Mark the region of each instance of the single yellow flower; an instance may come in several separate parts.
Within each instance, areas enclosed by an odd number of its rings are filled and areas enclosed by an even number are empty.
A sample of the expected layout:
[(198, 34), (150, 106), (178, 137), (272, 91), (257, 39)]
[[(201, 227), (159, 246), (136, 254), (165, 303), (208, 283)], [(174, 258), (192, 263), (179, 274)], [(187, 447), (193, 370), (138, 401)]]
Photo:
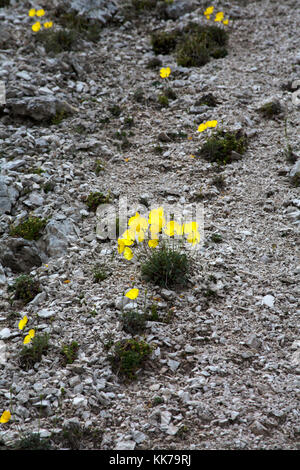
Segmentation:
[(171, 72), (171, 71), (170, 67), (166, 67), (168, 68), (161, 68), (160, 70), (160, 74), (161, 78), (165, 78), (169, 77), (169, 76)]
[(146, 219), (139, 215), (141, 214), (137, 213), (136, 214), (136, 215), (130, 218), (128, 222), (128, 225), (131, 229), (136, 231), (137, 232), (146, 231), (148, 228), (148, 223)]
[(211, 19), (210, 18), (210, 15), (205, 15), (207, 20)]
[(40, 17), (45, 15), (45, 11), (42, 9), (38, 10), (37, 9), (36, 14), (39, 18)]
[(28, 335), (31, 339), (32, 338), (35, 336), (35, 330), (34, 329), (30, 329), (28, 333)]
[(193, 232), (197, 231), (199, 226), (197, 222), (193, 221), (194, 222), (188, 222), (190, 223), (183, 224), (183, 233), (188, 234), (192, 233)]
[(34, 32), (38, 32), (40, 30), (41, 26), (40, 22), (36, 22), (36, 23), (32, 25), (32, 29)]
[[(155, 231), (158, 227), (158, 229), (157, 233), (161, 231), (162, 227), (164, 226), (166, 222), (164, 216), (164, 211), (162, 207), (156, 209), (154, 209), (149, 213), (149, 217), (148, 221), (150, 225), (155, 227)], [(151, 229), (150, 227), (150, 231), (152, 231)]]
[(205, 10), (204, 15), (210, 15), (212, 14), (214, 10), (214, 6), (211, 6), (209, 7)]
[(51, 20), (50, 22), (46, 22), (44, 23), (44, 27), (47, 29), (52, 27), (53, 26), (53, 22)]
[(9, 410), (5, 410), (2, 414), (0, 419), (0, 423), (6, 423), (10, 420), (11, 416), (11, 414)]
[(214, 120), (210, 121), (210, 127), (216, 127), (218, 123), (217, 120)]
[(221, 22), (224, 18), (224, 14), (223, 12), (219, 12), (215, 14), (217, 15), (216, 16), (214, 21), (217, 22)]
[(153, 240), (149, 240), (148, 243), (149, 247), (151, 248), (155, 248), (158, 244), (158, 239), (151, 239)]
[(67, 280), (62, 281), (66, 284), (70, 283), (71, 281), (67, 279)]
[(130, 260), (132, 259), (133, 255), (133, 253), (131, 249), (127, 247), (124, 249), (124, 253), (123, 255), (125, 259)]
[(18, 326), (20, 330), (23, 330), (28, 321), (28, 317), (25, 315), (20, 321)]
[(30, 17), (34, 17), (36, 14), (36, 10), (33, 8), (29, 10), (28, 14)]
[(198, 231), (193, 231), (188, 235), (187, 240), (187, 242), (192, 243), (190, 244), (194, 245), (200, 242), (200, 235)]
[(198, 128), (198, 132), (202, 132), (206, 130), (207, 126), (206, 123), (201, 123), (203, 124), (200, 124)]
[(29, 335), (25, 336), (23, 343), (25, 345), (31, 342), (31, 338), (32, 339), (30, 335), (28, 334)]
[(135, 288), (132, 289), (125, 294), (125, 296), (132, 300), (136, 299), (139, 294), (139, 289)]
[(225, 25), (228, 25), (229, 20), (227, 19), (223, 21), (224, 26)]
[(164, 233), (169, 236), (173, 238), (174, 234), (181, 235), (183, 234), (183, 226), (181, 226), (178, 222), (174, 221), (169, 221), (164, 229)]

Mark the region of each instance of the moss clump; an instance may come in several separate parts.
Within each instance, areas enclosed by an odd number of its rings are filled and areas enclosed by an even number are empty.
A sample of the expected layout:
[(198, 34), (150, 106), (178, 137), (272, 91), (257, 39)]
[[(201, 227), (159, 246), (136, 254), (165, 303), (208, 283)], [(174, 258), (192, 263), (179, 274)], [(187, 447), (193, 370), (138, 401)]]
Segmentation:
[(63, 345), (61, 351), (61, 352), (63, 359), (64, 364), (72, 364), (77, 357), (79, 346), (77, 342), (76, 341), (72, 341), (69, 345)]
[(28, 346), (26, 345), (22, 348), (19, 359), (20, 365), (23, 369), (27, 370), (31, 368), (36, 362), (40, 362), (42, 358), (42, 355), (46, 353), (49, 347), (49, 336), (47, 332), (42, 335), (36, 335)]
[(153, 251), (150, 257), (142, 265), (142, 275), (146, 280), (163, 287), (168, 287), (187, 283), (189, 271), (190, 271), (190, 260), (186, 253), (182, 253), (175, 248), (171, 248), (164, 243), (159, 249)]
[(175, 52), (178, 65), (187, 67), (196, 66), (202, 66), (209, 62), (210, 57), (217, 58), (225, 57), (227, 54), (226, 46), (228, 41), (228, 33), (217, 26), (213, 25), (207, 25), (205, 26), (191, 23), (182, 30), (174, 30), (170, 32), (160, 31), (153, 33), (151, 37), (151, 42), (153, 50), (156, 55), (161, 54), (170, 54)]
[(30, 217), (24, 221), (17, 226), (10, 229), (10, 235), (14, 237), (20, 237), (30, 241), (34, 240), (38, 240), (42, 234), (42, 232), (45, 227), (47, 223), (47, 219), (42, 219), (38, 217)]
[(143, 341), (138, 341), (134, 339), (126, 339), (117, 342), (114, 347), (114, 352), (108, 358), (115, 372), (120, 375), (127, 379), (132, 380), (136, 379), (136, 372), (143, 366), (146, 359), (151, 355), (152, 349), (150, 345)]
[(77, 34), (75, 30), (68, 30), (66, 29), (54, 31), (55, 30), (46, 29), (48, 30), (41, 30), (37, 32), (35, 36), (37, 41), (42, 43), (47, 53), (52, 53), (57, 54), (66, 51), (71, 51), (74, 47), (77, 41)]
[(168, 107), (169, 105), (169, 101), (168, 97), (164, 94), (160, 94), (158, 97), (158, 102), (161, 107)]
[(144, 315), (139, 313), (135, 311), (126, 311), (128, 312), (124, 312), (122, 316), (123, 330), (128, 333), (133, 335), (138, 334), (144, 330), (146, 326), (146, 320)]
[(282, 113), (282, 108), (279, 102), (279, 101), (278, 102), (277, 100), (266, 103), (257, 110), (264, 118), (268, 119), (272, 119), (276, 117)]
[(122, 111), (122, 110), (119, 105), (115, 104), (114, 104), (108, 108), (109, 112), (115, 117), (119, 117)]
[(233, 151), (240, 155), (244, 154), (247, 148), (248, 144), (246, 136), (240, 131), (227, 132), (222, 130), (218, 130), (217, 132), (207, 139), (206, 143), (204, 143), (202, 147), (199, 151), (198, 156), (202, 157), (211, 162), (216, 162), (220, 164), (224, 164), (232, 162), (234, 159), (232, 153)]
[(33, 300), (37, 294), (41, 292), (40, 287), (39, 281), (36, 280), (32, 277), (28, 275), (20, 275), (15, 281), (13, 285), (9, 287), (9, 291), (14, 291), (14, 300), (21, 300), (25, 304), (26, 304)]
[(99, 283), (108, 278), (109, 275), (103, 266), (99, 264), (96, 264), (93, 270), (93, 282), (95, 283)]
[(217, 243), (222, 243), (223, 241), (223, 239), (221, 235), (216, 233), (214, 234), (212, 234), (211, 239), (212, 242)]
[(91, 192), (87, 198), (86, 204), (87, 204), (89, 211), (96, 211), (98, 206), (109, 202), (109, 194), (108, 196), (104, 196), (101, 192), (93, 192), (92, 194)]

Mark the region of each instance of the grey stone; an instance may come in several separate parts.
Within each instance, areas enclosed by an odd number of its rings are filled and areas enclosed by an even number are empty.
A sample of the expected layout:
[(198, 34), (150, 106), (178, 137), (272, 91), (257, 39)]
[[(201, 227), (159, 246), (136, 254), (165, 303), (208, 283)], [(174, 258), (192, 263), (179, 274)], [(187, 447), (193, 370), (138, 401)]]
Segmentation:
[(10, 238), (1, 242), (0, 251), (0, 261), (4, 267), (8, 267), (15, 273), (30, 272), (33, 267), (40, 266), (42, 263), (42, 259), (44, 255), (38, 249), (35, 242), (27, 240), (20, 238)]
[(166, 11), (167, 15), (170, 19), (175, 20), (186, 14), (191, 12), (197, 8), (198, 6), (196, 1), (192, 0), (175, 0), (175, 1), (167, 6)]
[(30, 118), (37, 121), (48, 121), (53, 118), (58, 114), (63, 113), (70, 114), (74, 114), (78, 110), (63, 100), (59, 99), (54, 96), (44, 96), (42, 95), (37, 97), (24, 97), (21, 99), (14, 98), (8, 99), (6, 104), (7, 108), (12, 115), (25, 117)]
[(80, 15), (84, 16), (89, 19), (94, 19), (99, 20), (103, 23), (106, 23), (117, 11), (117, 2), (114, 0), (71, 0), (71, 9), (76, 11)]

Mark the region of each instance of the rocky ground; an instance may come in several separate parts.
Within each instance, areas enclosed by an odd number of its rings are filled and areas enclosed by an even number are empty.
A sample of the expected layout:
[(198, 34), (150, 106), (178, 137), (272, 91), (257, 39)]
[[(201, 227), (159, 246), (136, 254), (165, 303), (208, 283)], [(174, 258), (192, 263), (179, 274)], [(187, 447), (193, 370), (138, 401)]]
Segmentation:
[[(296, 1), (216, 1), (211, 4), (228, 18), (229, 43), (227, 57), (212, 60), (202, 67), (179, 67), (173, 55), (154, 55), (150, 40), (151, 31), (184, 26), (190, 22), (206, 23), (203, 13), (209, 2), (175, 0), (162, 15), (153, 9), (138, 11), (121, 1), (42, 1), (38, 3), (12, 1), (0, 11), (0, 80), (6, 84), (6, 103), (0, 107), (0, 413), (10, 409), (11, 421), (0, 424), (0, 439), (3, 449), (9, 449), (30, 433), (38, 433), (54, 448), (136, 449), (297, 449), (299, 445), (299, 398), (297, 384), (300, 356), (300, 342), (298, 333), (300, 264), (298, 239), (300, 218), (299, 180), (299, 106), (292, 82), (300, 79), (299, 32), (300, 13)], [(129, 217), (144, 205), (155, 206), (201, 203), (204, 209), (204, 241), (193, 253), (194, 262), (188, 285), (183, 289), (162, 288), (142, 279), (138, 259), (126, 260), (118, 253), (116, 241), (96, 235), (97, 215), (87, 207), (87, 196), (98, 191), (108, 196), (117, 212), (120, 197), (127, 197)], [(123, 293), (134, 285), (140, 289), (139, 308), (147, 290), (147, 302), (157, 313), (156, 321), (148, 321), (144, 332), (134, 337), (151, 345), (152, 354), (137, 374), (136, 380), (124, 381), (107, 359), (115, 342), (132, 336), (123, 329), (122, 317)], [(58, 53), (48, 52), (31, 28), (36, 19), (27, 16), (30, 8), (43, 8), (58, 29), (62, 7), (67, 4), (75, 14), (89, 15), (85, 6), (94, 4), (93, 16), (102, 24), (99, 39), (91, 41), (82, 30), (71, 49)], [(242, 129), (250, 141), (246, 153), (227, 165), (213, 164), (196, 155), (210, 132), (197, 133), (199, 123), (214, 119), (227, 130)], [(39, 361), (24, 369), (21, 360), (24, 334), (33, 327), (38, 337), (48, 338), (48, 347)], [(30, 215), (46, 219), (40, 238), (33, 241), (11, 235), (11, 228)], [(31, 276), (41, 284), (38, 294), (27, 304), (12, 297), (13, 284), (20, 275)], [(176, 95), (165, 108), (157, 101), (166, 84), (159, 74), (161, 66), (172, 68), (167, 83)], [(272, 100), (280, 103), (280, 113), (268, 120), (257, 111), (262, 104)], [(74, 341), (78, 344), (77, 357), (66, 364), (61, 349)], [(209, 92), (217, 99), (216, 107), (198, 106), (198, 99)], [(95, 282), (93, 271), (99, 262), (108, 275), (102, 282)], [(23, 332), (17, 326), (25, 314), (29, 320)], [(150, 68), (148, 63), (156, 56), (162, 63)], [(291, 152), (287, 155), (285, 123)]]

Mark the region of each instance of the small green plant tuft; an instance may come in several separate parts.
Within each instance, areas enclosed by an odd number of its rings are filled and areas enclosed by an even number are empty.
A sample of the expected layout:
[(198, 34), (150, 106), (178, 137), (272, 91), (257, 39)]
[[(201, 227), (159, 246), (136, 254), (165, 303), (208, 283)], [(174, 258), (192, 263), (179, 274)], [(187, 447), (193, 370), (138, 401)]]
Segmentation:
[(51, 444), (48, 438), (41, 438), (39, 433), (27, 433), (27, 434), (15, 442), (12, 446), (13, 450), (51, 450), (52, 448)]
[(220, 164), (224, 164), (232, 162), (234, 159), (232, 152), (240, 155), (244, 154), (248, 146), (248, 140), (246, 136), (240, 131), (227, 132), (219, 129), (216, 133), (210, 136), (199, 151), (198, 155), (202, 157), (211, 162), (216, 162)]
[(87, 204), (89, 211), (96, 211), (98, 206), (109, 202), (109, 195), (105, 196), (100, 192), (91, 192), (87, 198), (86, 204)]
[(37, 41), (42, 43), (47, 53), (52, 53), (57, 54), (66, 51), (71, 51), (74, 47), (77, 41), (77, 34), (75, 30), (69, 30), (65, 29), (54, 31), (56, 30), (52, 30), (46, 29), (48, 30), (41, 30), (37, 32), (35, 37)]
[(132, 380), (136, 379), (136, 373), (144, 364), (146, 360), (151, 355), (152, 349), (150, 345), (143, 341), (138, 341), (134, 339), (126, 339), (117, 342), (114, 347), (114, 353), (108, 356), (108, 358), (114, 371), (118, 374), (124, 377), (125, 379)]
[(182, 252), (175, 248), (172, 248), (163, 243), (158, 250), (153, 251), (149, 258), (142, 265), (141, 269), (143, 277), (148, 281), (150, 281), (155, 284), (164, 287), (168, 287), (187, 283), (189, 273), (191, 265), (190, 260), (187, 254)]
[(227, 53), (228, 32), (214, 25), (201, 25), (194, 23), (190, 23), (182, 30), (174, 30), (169, 32), (161, 31), (154, 32), (151, 36), (151, 42), (153, 50), (156, 55), (161, 54), (170, 54), (175, 52), (178, 65), (187, 67), (198, 66), (202, 66), (209, 62), (210, 57), (217, 58), (225, 57)]
[(168, 107), (169, 105), (169, 101), (168, 97), (164, 94), (160, 94), (158, 97), (158, 102), (161, 107)]
[(40, 287), (39, 281), (29, 275), (25, 275), (25, 274), (18, 277), (15, 281), (13, 285), (7, 289), (14, 292), (14, 300), (21, 300), (25, 304), (26, 304), (33, 300), (37, 294), (41, 292)]
[(218, 102), (216, 98), (214, 97), (212, 93), (202, 95), (196, 102), (195, 105), (197, 106), (201, 106), (205, 105), (210, 107), (214, 107), (217, 106)]
[(48, 351), (49, 345), (49, 333), (45, 333), (42, 335), (38, 335), (40, 334), (35, 335), (30, 344), (23, 346), (22, 350), (20, 351), (20, 355), (19, 360), (21, 368), (28, 370), (37, 362), (41, 361), (43, 355)]
[(221, 235), (216, 233), (214, 234), (212, 234), (211, 237), (211, 241), (215, 243), (222, 243), (223, 241), (223, 239)]
[(63, 345), (61, 351), (61, 352), (63, 359), (64, 364), (72, 364), (77, 357), (79, 346), (77, 342), (76, 341), (72, 341), (69, 345)]
[(99, 283), (108, 278), (109, 275), (104, 266), (100, 264), (96, 264), (93, 269), (93, 282), (95, 283)]
[(38, 240), (42, 234), (41, 233), (47, 224), (48, 221), (46, 219), (42, 219), (38, 217), (29, 217), (17, 226), (10, 229), (10, 235), (14, 237), (20, 237), (30, 241), (34, 240)]
[(264, 118), (269, 119), (273, 119), (279, 116), (282, 112), (282, 107), (279, 101), (275, 100), (264, 104), (257, 110)]

